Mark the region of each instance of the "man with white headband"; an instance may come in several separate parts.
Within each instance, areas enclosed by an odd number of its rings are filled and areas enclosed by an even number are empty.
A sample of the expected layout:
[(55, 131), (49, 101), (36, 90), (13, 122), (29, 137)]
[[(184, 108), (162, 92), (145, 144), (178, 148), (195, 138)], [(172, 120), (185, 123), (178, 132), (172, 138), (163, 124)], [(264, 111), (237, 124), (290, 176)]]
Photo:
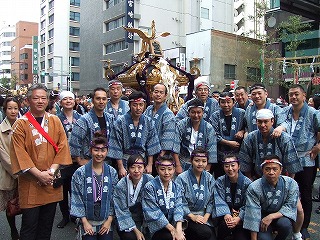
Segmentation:
[(274, 116), (274, 124), (273, 122), (274, 131), (272, 134), (275, 138), (280, 136), (282, 131), (285, 130), (283, 127), (279, 126), (283, 121), (284, 123), (284, 117), (283, 113), (282, 108), (272, 103), (271, 103), (269, 99), (267, 99), (268, 95), (268, 93), (264, 85), (260, 83), (255, 83), (257, 84), (252, 85), (250, 89), (251, 99), (252, 97), (253, 103), (254, 104), (248, 106), (246, 110), (245, 117), (247, 125), (248, 133), (249, 133), (257, 129), (256, 116), (257, 111), (261, 109), (270, 109), (272, 112)]
[(101, 131), (105, 132), (106, 137), (109, 138), (110, 131), (112, 127), (113, 123), (113, 115), (109, 114), (105, 112), (105, 108), (107, 103), (107, 91), (103, 88), (100, 87), (95, 89), (92, 94), (93, 98), (92, 100), (93, 108), (89, 112), (81, 116), (74, 125), (70, 136), (69, 140), (71, 155), (75, 161), (77, 161), (80, 166), (85, 165), (91, 158), (90, 147), (90, 143), (94, 136), (94, 132)]
[(124, 177), (127, 173), (126, 168), (127, 159), (133, 154), (140, 154), (148, 159), (148, 162), (146, 168), (146, 172), (150, 174), (152, 172), (153, 160), (153, 156), (161, 151), (160, 145), (153, 120), (144, 114), (144, 112), (146, 105), (146, 97), (144, 93), (136, 91), (129, 96), (129, 103), (130, 111), (123, 115), (119, 116), (117, 120), (114, 123), (114, 128), (112, 129), (110, 138), (108, 156), (116, 161), (116, 166), (118, 170), (119, 177)]
[[(61, 112), (57, 114), (64, 128), (67, 138), (69, 138), (74, 124), (81, 116), (77, 111), (73, 109), (75, 105), (75, 95), (70, 91), (62, 91), (60, 94), (60, 106), (62, 107)], [(62, 214), (63, 219), (57, 224), (57, 228), (63, 228), (70, 221), (69, 202), (69, 194), (71, 194), (71, 182), (72, 176), (75, 171), (79, 166), (75, 159), (73, 159), (73, 164), (62, 169), (61, 170), (61, 174), (63, 177), (62, 181), (63, 187), (63, 200), (59, 202), (59, 206)]]
[(260, 166), (262, 162), (263, 157), (267, 155), (276, 154), (282, 159), (282, 163), (285, 171), (287, 171), (291, 177), (294, 177), (294, 174), (302, 170), (302, 167), (295, 148), (292, 138), (286, 132), (282, 132), (279, 138), (272, 137), (273, 128), (274, 120), (274, 116), (272, 111), (268, 109), (262, 109), (257, 112), (256, 116), (258, 129), (248, 134), (248, 135), (244, 140), (240, 148), (239, 157), (241, 165), (241, 171), (245, 173), (245, 175), (252, 179), (258, 178), (262, 176), (262, 172)]
[(209, 171), (211, 168), (211, 164), (217, 163), (217, 145), (216, 134), (211, 124), (203, 119), (204, 110), (204, 106), (203, 102), (199, 99), (195, 98), (188, 102), (188, 112), (189, 116), (177, 122), (176, 131), (173, 149), (173, 156), (175, 160), (176, 164), (176, 173), (179, 174), (183, 171), (188, 169), (191, 165), (189, 160), (192, 152), (196, 147), (203, 147), (208, 153), (208, 164), (206, 168)]
[[(246, 204), (244, 213), (243, 228), (247, 229), (251, 231), (251, 240), (273, 240), (284, 240), (291, 234), (293, 222), (295, 222), (297, 218), (297, 204), (299, 193), (298, 185), (294, 179), (280, 174), (283, 170), (282, 162), (277, 155), (267, 155), (262, 160), (261, 166), (263, 174), (263, 176), (249, 185), (246, 196)], [(276, 231), (277, 235), (273, 239), (273, 232)], [(301, 239), (301, 237), (294, 237), (294, 239)]]
[[(210, 91), (210, 87), (208, 82), (204, 81), (201, 81), (195, 84), (195, 90), (196, 98), (202, 101), (204, 105), (204, 109), (203, 118), (204, 120), (209, 121), (210, 116), (216, 111), (220, 108), (219, 107), (217, 100), (209, 97)], [(190, 100), (181, 106), (181, 107), (176, 116), (177, 121), (178, 121), (188, 116), (188, 108)]]
[(217, 139), (218, 145), (217, 147), (218, 151), (218, 163), (213, 168), (215, 179), (225, 174), (222, 164), (225, 155), (230, 154), (236, 154), (239, 152), (242, 141), (244, 136), (245, 128), (244, 118), (245, 110), (241, 109), (235, 107), (235, 100), (233, 94), (229, 92), (222, 92), (219, 97), (219, 104), (221, 109), (215, 112), (210, 118), (210, 122), (214, 129), (217, 135)]
[(113, 115), (115, 118), (115, 120), (118, 116), (119, 115), (123, 115), (129, 111), (129, 109), (128, 102), (124, 100), (121, 99), (122, 95), (123, 84), (118, 80), (110, 80), (108, 84), (109, 89), (108, 93), (110, 98), (107, 104), (106, 109), (108, 113)]

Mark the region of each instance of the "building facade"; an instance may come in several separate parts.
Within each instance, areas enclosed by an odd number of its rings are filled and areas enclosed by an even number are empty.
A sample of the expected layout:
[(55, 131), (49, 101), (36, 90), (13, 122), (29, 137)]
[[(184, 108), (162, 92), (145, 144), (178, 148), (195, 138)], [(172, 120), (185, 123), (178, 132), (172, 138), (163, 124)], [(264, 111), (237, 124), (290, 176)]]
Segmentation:
[(211, 0), (203, 1), (185, 0), (181, 1), (173, 0), (165, 0), (161, 1), (155, 0), (103, 0), (97, 1), (81, 0), (81, 38), (80, 42), (81, 48), (81, 72), (80, 81), (81, 91), (88, 93), (97, 86), (106, 86), (107, 82), (104, 75), (104, 70), (107, 60), (112, 60), (111, 66), (115, 73), (119, 73), (123, 68), (124, 64), (132, 65), (134, 55), (140, 51), (141, 41), (138, 35), (130, 36), (121, 26), (127, 26), (137, 28), (147, 33), (151, 34), (151, 21), (155, 20), (156, 32), (158, 36), (161, 32), (169, 32), (172, 34), (164, 38), (160, 37), (158, 39), (161, 45), (165, 57), (169, 57), (173, 63), (178, 64), (183, 68), (186, 68), (185, 62), (186, 52), (186, 34), (200, 31), (208, 29), (217, 29), (232, 33), (233, 31), (233, 0)]
[(32, 64), (32, 36), (38, 36), (38, 23), (31, 22), (19, 21), (16, 25), (16, 37), (12, 40), (11, 45), (11, 67), (12, 83), (16, 85), (17, 87), (22, 86), (26, 86), (29, 84), (33, 83)]
[[(260, 53), (262, 42), (258, 40), (229, 33), (217, 30), (206, 30), (187, 35), (186, 54), (186, 58), (187, 68), (191, 67), (196, 64), (199, 68), (202, 76), (207, 76), (213, 89), (221, 91), (233, 81), (238, 79), (238, 85), (247, 87), (255, 82), (260, 81), (261, 75), (261, 70), (259, 65)], [(199, 44), (197, 43), (197, 39), (206, 39)]]
[(234, 32), (235, 34), (257, 39), (262, 39), (265, 34), (265, 26), (264, 15), (265, 11), (269, 8), (269, 4), (270, 0), (234, 0)]
[(61, 90), (72, 89), (76, 94), (79, 90), (80, 70), (80, 0), (61, 1), (49, 0), (41, 0), (40, 7), (40, 12), (39, 47), (39, 62), (40, 78), (39, 82), (43, 83), (50, 89), (56, 89)]
[(6, 78), (10, 80), (11, 80), (11, 42), (15, 37), (15, 31), (16, 29), (14, 25), (4, 25), (1, 27), (0, 25), (0, 78)]

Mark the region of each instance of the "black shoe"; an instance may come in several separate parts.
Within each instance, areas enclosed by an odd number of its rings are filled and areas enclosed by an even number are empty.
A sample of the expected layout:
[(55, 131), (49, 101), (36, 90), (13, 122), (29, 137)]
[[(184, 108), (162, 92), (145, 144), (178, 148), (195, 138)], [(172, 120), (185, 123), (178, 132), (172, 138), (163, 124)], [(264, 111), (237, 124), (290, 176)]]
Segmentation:
[(315, 211), (315, 213), (320, 214), (320, 205)]
[(11, 234), (11, 239), (14, 240), (19, 240), (20, 237), (18, 231), (16, 230), (14, 231), (12, 231)]
[(70, 216), (70, 221), (74, 223), (75, 224), (76, 224), (77, 218), (78, 217)]
[(70, 221), (69, 218), (64, 218), (57, 224), (57, 228), (64, 228), (69, 222)]

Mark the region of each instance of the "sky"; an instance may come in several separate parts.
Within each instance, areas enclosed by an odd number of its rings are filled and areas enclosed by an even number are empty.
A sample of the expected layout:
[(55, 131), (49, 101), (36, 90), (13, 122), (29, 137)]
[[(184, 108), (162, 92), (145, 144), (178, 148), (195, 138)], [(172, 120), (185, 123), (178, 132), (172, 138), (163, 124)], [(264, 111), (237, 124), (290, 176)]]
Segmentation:
[(22, 21), (39, 22), (40, 14), (40, 1), (42, 0), (0, 0), (0, 24), (1, 26), (4, 22), (7, 24), (14, 24), (18, 22), (18, 21)]

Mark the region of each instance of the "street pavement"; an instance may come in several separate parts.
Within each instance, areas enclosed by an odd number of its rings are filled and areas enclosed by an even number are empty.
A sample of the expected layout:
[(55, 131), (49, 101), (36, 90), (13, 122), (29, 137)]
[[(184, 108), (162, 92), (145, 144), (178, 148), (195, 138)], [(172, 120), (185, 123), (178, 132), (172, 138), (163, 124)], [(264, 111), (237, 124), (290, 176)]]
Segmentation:
[[(59, 208), (57, 205), (57, 209), (51, 238), (53, 240), (74, 240), (76, 236), (75, 224), (70, 222), (65, 228), (61, 229), (55, 227), (62, 218)], [(320, 214), (317, 214), (313, 211), (320, 206), (320, 202), (313, 202), (313, 210), (311, 222), (308, 229), (311, 236), (311, 240), (320, 240)], [(10, 233), (10, 229), (5, 216), (5, 212), (0, 212), (0, 240), (11, 240)], [(318, 174), (314, 185), (313, 192), (314, 195), (318, 193), (318, 191), (320, 184), (320, 173), (318, 170)], [(21, 219), (21, 215), (16, 217), (18, 229), (20, 229)], [(118, 236), (115, 234), (114, 240), (119, 240)]]

